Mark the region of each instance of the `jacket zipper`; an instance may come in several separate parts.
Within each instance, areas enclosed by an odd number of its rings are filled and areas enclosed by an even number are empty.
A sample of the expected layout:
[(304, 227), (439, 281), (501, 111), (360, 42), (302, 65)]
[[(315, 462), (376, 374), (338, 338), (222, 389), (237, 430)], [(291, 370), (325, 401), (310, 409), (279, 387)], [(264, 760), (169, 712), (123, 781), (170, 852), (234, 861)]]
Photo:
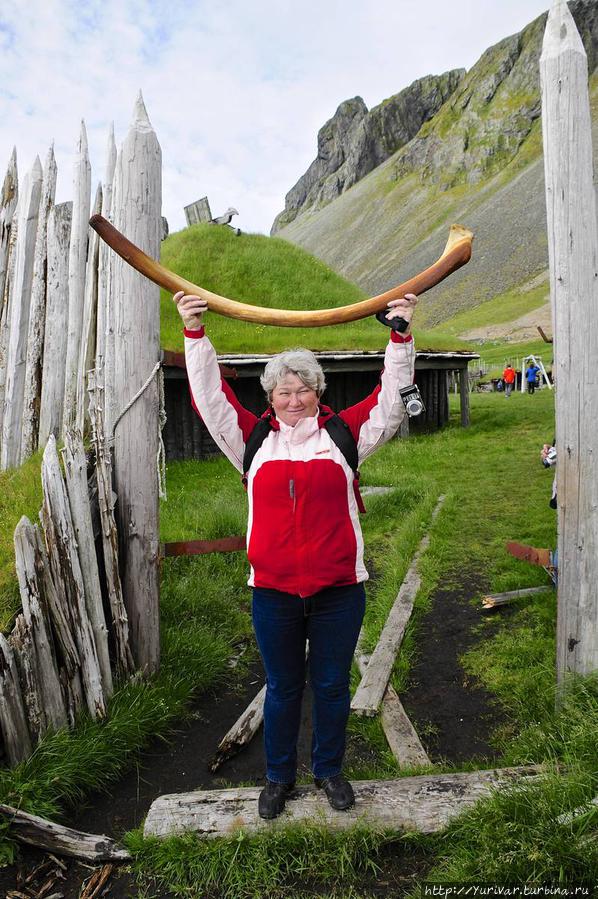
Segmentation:
[(293, 514), (295, 514), (296, 508), (296, 497), (295, 484), (294, 479), (289, 479), (289, 493), (290, 497), (293, 501)]

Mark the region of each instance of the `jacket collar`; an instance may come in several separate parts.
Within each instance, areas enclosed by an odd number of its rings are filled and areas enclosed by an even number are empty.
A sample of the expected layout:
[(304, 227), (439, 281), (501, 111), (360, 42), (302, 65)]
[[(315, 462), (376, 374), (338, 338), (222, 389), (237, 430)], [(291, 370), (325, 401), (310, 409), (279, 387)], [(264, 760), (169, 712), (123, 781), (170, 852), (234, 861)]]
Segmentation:
[(301, 443), (319, 429), (323, 427), (325, 423), (334, 413), (330, 407), (320, 404), (318, 414), (319, 415), (299, 420), (295, 426), (291, 427), (278, 420), (271, 405), (260, 418), (269, 420), (271, 428), (276, 431), (281, 431), (294, 443)]

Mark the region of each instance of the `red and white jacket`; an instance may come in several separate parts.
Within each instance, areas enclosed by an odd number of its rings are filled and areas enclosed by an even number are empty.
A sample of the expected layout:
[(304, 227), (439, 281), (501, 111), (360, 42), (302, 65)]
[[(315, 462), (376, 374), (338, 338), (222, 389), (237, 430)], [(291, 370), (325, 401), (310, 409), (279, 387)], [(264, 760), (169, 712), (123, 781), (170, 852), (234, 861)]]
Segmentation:
[[(272, 417), (272, 428), (253, 459), (247, 481), (249, 508), (247, 535), (247, 551), (251, 569), (249, 585), (306, 597), (332, 586), (354, 584), (369, 578), (363, 560), (363, 541), (353, 483), (355, 474), (323, 425), (331, 410), (320, 405), (320, 415), (299, 420), (293, 428)], [(221, 377), (214, 348), (202, 329), (195, 331), (185, 330), (185, 355), (192, 401), (215, 442), (241, 474), (245, 444), (258, 419), (240, 404), (230, 387)], [(339, 413), (349, 427), (357, 443), (359, 464), (395, 434), (406, 411), (398, 390), (413, 383), (415, 353), (412, 339), (391, 332), (380, 383), (367, 398)]]

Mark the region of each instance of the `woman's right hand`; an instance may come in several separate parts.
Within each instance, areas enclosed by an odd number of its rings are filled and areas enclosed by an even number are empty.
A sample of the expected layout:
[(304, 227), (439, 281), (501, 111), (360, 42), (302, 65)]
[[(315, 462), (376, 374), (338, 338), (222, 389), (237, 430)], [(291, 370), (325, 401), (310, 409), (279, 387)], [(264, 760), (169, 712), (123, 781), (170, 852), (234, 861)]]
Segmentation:
[(203, 314), (207, 311), (208, 307), (207, 301), (195, 295), (185, 295), (183, 290), (174, 294), (173, 298), (185, 327), (189, 330), (199, 330), (203, 323)]

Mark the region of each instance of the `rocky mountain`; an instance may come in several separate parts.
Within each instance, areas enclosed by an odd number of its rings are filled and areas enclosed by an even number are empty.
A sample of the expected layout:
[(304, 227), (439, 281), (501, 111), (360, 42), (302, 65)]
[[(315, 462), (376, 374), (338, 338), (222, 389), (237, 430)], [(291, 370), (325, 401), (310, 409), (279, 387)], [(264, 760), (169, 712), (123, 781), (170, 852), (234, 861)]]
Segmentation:
[(397, 150), (409, 142), (419, 131), (422, 125), (438, 112), (445, 101), (454, 91), (465, 74), (464, 68), (436, 76), (431, 75), (416, 81), (406, 89), (386, 100), (369, 111), (361, 96), (342, 102), (334, 115), (318, 132), (317, 156), (308, 169), (286, 196), (284, 211), (277, 216), (271, 231), (272, 235), (287, 225), (308, 208), (319, 208), (334, 199), (387, 159)]
[[(280, 231), (280, 236), (302, 245), (371, 294), (379, 293), (429, 265), (441, 253), (451, 221), (460, 221), (476, 233), (473, 259), (467, 266), (423, 298), (418, 317), (427, 327), (437, 325), (456, 314), (528, 283), (547, 268), (547, 255), (540, 113), (539, 62), (546, 15), (537, 18), (519, 34), (507, 38), (485, 52), (471, 70), (464, 75), (440, 109), (411, 140), (326, 206), (304, 206), (294, 220)], [(576, 0), (569, 4), (587, 51), (594, 130), (595, 161), (598, 166), (598, 1)]]

